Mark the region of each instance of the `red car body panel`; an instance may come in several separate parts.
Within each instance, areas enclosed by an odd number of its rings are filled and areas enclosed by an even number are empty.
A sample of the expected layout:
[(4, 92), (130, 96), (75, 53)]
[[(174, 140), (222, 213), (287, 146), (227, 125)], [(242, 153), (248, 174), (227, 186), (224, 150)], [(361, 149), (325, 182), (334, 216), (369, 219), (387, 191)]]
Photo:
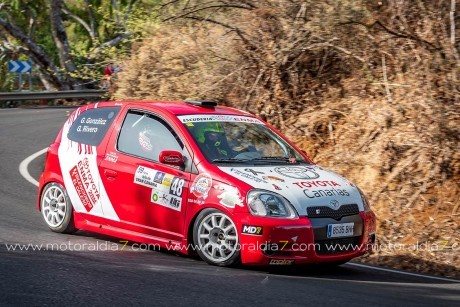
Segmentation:
[[(241, 263), (253, 265), (332, 262), (348, 260), (366, 253), (370, 248), (369, 243), (373, 243), (375, 231), (375, 215), (371, 211), (359, 213), (363, 222), (363, 229), (358, 249), (341, 253), (318, 255), (311, 246), (316, 241), (311, 221), (306, 215), (293, 219), (268, 218), (255, 216), (251, 214), (246, 204), (246, 194), (254, 187), (223, 171), (217, 166), (207, 161), (187, 130), (177, 116), (199, 114), (254, 116), (245, 112), (226, 107), (206, 108), (191, 105), (180, 102), (131, 102), (105, 102), (81, 107), (74, 111), (66, 124), (70, 127), (79, 115), (91, 109), (115, 107), (120, 108), (101, 142), (94, 148), (71, 142), (71, 146), (78, 146), (78, 151), (83, 153), (81, 158), (75, 156), (75, 167), (70, 170), (73, 184), (85, 187), (85, 183), (75, 183), (82, 179), (86, 156), (93, 157), (98, 165), (86, 173), (95, 177), (100, 176), (100, 180), (94, 183), (94, 191), (88, 192), (89, 198), (94, 197), (102, 206), (104, 214), (92, 212), (96, 209), (74, 210), (74, 221), (77, 228), (138, 242), (154, 244), (186, 254), (190, 252), (189, 244), (193, 243), (190, 234), (197, 215), (205, 208), (216, 208), (231, 217), (237, 227), (241, 246)], [(123, 122), (129, 110), (140, 110), (153, 113), (168, 123), (182, 141), (196, 168), (195, 172), (187, 172), (177, 167), (159, 163), (121, 152), (117, 148), (117, 142)], [(152, 204), (152, 188), (134, 183), (139, 168), (161, 172), (183, 181), (180, 210), (174, 210), (170, 207)], [(64, 136), (64, 127), (49, 148), (44, 171), (39, 179), (39, 194), (37, 206), (40, 211), (40, 199), (43, 189), (48, 183), (56, 182), (67, 188), (68, 182), (64, 178), (69, 172), (63, 172), (61, 165), (63, 157), (58, 157)], [(219, 191), (228, 187), (236, 188), (245, 205), (232, 208), (220, 205)], [(212, 187), (209, 187), (209, 194), (204, 201), (191, 190), (192, 184), (203, 174), (209, 174), (212, 178)], [(250, 235), (241, 231), (246, 224), (262, 227), (264, 231), (259, 235)], [(253, 247), (275, 243), (279, 249), (273, 254), (263, 252), (261, 248)], [(273, 127), (265, 123), (269, 127), (299, 152), (307, 161), (311, 161), (303, 152)], [(86, 205), (91, 207), (94, 201), (86, 200)], [(114, 211), (106, 217), (106, 208)], [(273, 263), (273, 259), (282, 261)]]

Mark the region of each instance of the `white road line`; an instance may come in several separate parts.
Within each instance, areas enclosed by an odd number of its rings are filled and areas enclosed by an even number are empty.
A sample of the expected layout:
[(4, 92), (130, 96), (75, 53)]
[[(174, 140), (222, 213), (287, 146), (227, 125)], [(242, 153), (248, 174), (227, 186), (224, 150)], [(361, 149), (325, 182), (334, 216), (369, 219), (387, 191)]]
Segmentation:
[(430, 279), (444, 281), (458, 283), (460, 283), (460, 281), (458, 280), (451, 279), (439, 277), (420, 274), (390, 269), (380, 267), (370, 266), (362, 264), (354, 263), (347, 263), (346, 265), (359, 267), (368, 269), (381, 271), (388, 272), (405, 275), (413, 276), (417, 277)]
[[(355, 263), (347, 263), (346, 265), (364, 268), (368, 269), (393, 273), (417, 277), (430, 279), (451, 282), (460, 283), (460, 281), (452, 279), (445, 278), (420, 274), (401, 271), (390, 269), (379, 267), (371, 266)], [(31, 155), (22, 161), (19, 166), (19, 171), (22, 176), (28, 181), (38, 187), (38, 182), (29, 174), (28, 170), (28, 166), (34, 159), (43, 154), (49, 149), (45, 148)]]
[(19, 171), (22, 176), (28, 181), (36, 186), (40, 185), (39, 184), (38, 181), (33, 178), (29, 173), (28, 170), (28, 166), (30, 162), (37, 158), (39, 156), (47, 152), (48, 148), (45, 148), (29, 156), (20, 163), (19, 167)]

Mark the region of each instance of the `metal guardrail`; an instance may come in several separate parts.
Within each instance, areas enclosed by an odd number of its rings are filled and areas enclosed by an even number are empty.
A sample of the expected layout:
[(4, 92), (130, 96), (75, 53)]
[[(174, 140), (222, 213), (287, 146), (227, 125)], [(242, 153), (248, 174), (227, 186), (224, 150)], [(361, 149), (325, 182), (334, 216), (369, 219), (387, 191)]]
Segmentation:
[(0, 101), (11, 101), (28, 100), (51, 99), (56, 99), (79, 98), (96, 98), (101, 97), (107, 92), (104, 90), (69, 90), (65, 91), (60, 91), (28, 92), (0, 92)]

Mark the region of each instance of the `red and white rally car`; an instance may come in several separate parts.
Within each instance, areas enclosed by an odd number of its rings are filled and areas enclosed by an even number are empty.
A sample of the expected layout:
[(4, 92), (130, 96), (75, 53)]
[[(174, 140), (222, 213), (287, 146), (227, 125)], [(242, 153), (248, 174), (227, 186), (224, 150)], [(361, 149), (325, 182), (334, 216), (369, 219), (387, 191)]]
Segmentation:
[(187, 102), (104, 102), (78, 108), (68, 119), (47, 153), (45, 170), (40, 177), (38, 207), (50, 230), (68, 233), (81, 229), (171, 249), (187, 254), (197, 252), (202, 259), (211, 264), (225, 266), (240, 262), (252, 265), (278, 265), (327, 262), (333, 264), (343, 263), (368, 251), (375, 240), (375, 216), (362, 192), (346, 179), (313, 163), (304, 153), (273, 127), (249, 113), (226, 107), (221, 107), (210, 101), (191, 101)]

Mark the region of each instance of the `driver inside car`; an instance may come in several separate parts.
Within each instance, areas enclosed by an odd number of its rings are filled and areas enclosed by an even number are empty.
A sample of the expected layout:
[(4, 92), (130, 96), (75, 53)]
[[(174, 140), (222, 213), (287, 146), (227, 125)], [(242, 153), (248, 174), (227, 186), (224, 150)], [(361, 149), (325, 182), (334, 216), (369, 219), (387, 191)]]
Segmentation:
[(195, 129), (195, 137), (198, 142), (198, 144), (209, 160), (230, 158), (232, 155), (226, 139), (224, 130), (220, 123), (210, 122), (204, 123), (197, 123)]

